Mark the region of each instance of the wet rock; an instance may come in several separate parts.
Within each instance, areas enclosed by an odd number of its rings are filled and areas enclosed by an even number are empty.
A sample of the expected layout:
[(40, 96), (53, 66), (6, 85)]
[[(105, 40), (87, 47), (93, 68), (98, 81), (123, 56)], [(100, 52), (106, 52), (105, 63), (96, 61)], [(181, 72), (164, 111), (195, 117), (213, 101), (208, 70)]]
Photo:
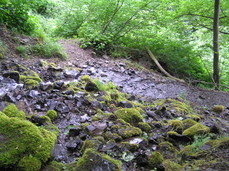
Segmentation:
[(77, 78), (77, 77), (79, 74), (79, 72), (75, 70), (67, 70), (65, 71), (64, 72), (64, 76), (67, 78)]
[(86, 128), (87, 132), (88, 130), (90, 134), (91, 133), (96, 130), (96, 129), (97, 128), (92, 125), (88, 125)]
[(68, 106), (65, 104), (60, 102), (56, 104), (55, 109), (57, 111), (61, 113), (68, 113), (70, 110)]
[(210, 128), (210, 132), (213, 133), (218, 134), (222, 133), (222, 128), (221, 130), (220, 126), (213, 122), (209, 121), (207, 122), (205, 122), (204, 125)]
[(6, 93), (4, 97), (3, 96), (3, 100), (11, 103), (15, 103), (16, 101), (17, 100), (13, 97), (12, 93)]
[(60, 89), (64, 86), (64, 82), (63, 81), (59, 81), (54, 83), (54, 88), (56, 89)]
[(89, 92), (96, 91), (98, 91), (98, 88), (96, 84), (92, 82), (88, 82), (85, 87), (85, 90)]
[(91, 117), (90, 117), (86, 114), (82, 116), (80, 116), (80, 122), (82, 122), (91, 121)]
[(11, 79), (15, 80), (16, 83), (19, 83), (20, 78), (19, 77), (19, 73), (16, 71), (11, 71), (9, 72), (3, 73), (3, 77), (7, 78), (11, 78)]
[(114, 141), (109, 141), (106, 143), (107, 144), (103, 146), (102, 151), (104, 151), (105, 152), (110, 150), (117, 146), (117, 143)]
[(39, 96), (41, 94), (39, 92), (35, 90), (31, 90), (30, 92), (29, 90), (28, 97), (33, 98), (35, 98)]
[(132, 104), (126, 101), (122, 101), (120, 102), (119, 102), (117, 106), (119, 107), (126, 108), (132, 108), (134, 106)]
[(68, 161), (67, 149), (66, 151), (64, 147), (64, 146), (60, 144), (56, 144), (53, 149), (52, 151), (52, 155), (56, 161), (66, 161), (64, 162)]
[(50, 82), (44, 83), (46, 82), (42, 82), (41, 84), (40, 82), (40, 89), (44, 91), (46, 91), (52, 87), (52, 84)]
[(69, 143), (68, 141), (66, 145), (67, 149), (71, 151), (80, 150), (81, 146), (82, 148), (83, 141), (79, 138), (75, 138), (77, 139), (70, 140)]

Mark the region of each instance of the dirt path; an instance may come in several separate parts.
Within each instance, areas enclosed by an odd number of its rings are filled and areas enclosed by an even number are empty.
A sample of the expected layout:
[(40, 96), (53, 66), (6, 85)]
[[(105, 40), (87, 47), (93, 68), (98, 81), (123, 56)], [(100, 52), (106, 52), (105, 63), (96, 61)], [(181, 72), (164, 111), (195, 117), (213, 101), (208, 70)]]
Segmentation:
[(72, 40), (61, 40), (60, 42), (63, 46), (67, 53), (69, 57), (67, 61), (63, 61), (59, 62), (59, 65), (64, 66), (75, 66), (83, 68), (82, 75), (85, 74), (89, 75), (94, 78), (96, 77), (100, 79), (105, 82), (112, 81), (124, 91), (131, 94), (139, 95), (143, 96), (143, 99), (146, 100), (162, 98), (173, 98), (180, 97), (185, 98), (190, 101), (194, 105), (211, 107), (214, 105), (220, 104), (229, 107), (229, 94), (224, 92), (214, 91), (201, 89), (191, 86), (190, 87), (187, 83), (183, 83), (168, 79), (168, 78), (155, 73), (149, 72), (145, 70), (141, 70), (134, 68), (130, 67), (124, 60), (118, 60), (110, 59), (98, 58), (94, 52), (90, 50), (84, 50), (79, 47), (78, 43)]

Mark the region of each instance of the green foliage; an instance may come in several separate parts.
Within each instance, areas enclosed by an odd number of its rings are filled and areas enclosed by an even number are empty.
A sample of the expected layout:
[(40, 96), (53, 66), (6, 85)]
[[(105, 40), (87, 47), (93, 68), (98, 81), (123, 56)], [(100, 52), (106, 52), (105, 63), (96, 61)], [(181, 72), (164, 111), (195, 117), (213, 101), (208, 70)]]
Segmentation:
[(37, 44), (31, 47), (31, 51), (36, 55), (38, 55), (43, 58), (49, 58), (53, 57), (62, 59), (66, 59), (67, 56), (60, 45), (60, 44), (57, 43), (52, 41), (48, 41), (46, 42), (41, 44)]
[(4, 56), (5, 56), (8, 49), (6, 45), (5, 46), (1, 40), (0, 38), (0, 59), (4, 58)]

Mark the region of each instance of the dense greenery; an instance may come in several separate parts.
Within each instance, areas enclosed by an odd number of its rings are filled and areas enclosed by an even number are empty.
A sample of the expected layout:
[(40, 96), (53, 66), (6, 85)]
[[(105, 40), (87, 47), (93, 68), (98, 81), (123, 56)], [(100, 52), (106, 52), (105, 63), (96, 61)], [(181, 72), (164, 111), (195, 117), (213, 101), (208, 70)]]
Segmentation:
[[(131, 57), (136, 59), (147, 55), (145, 48), (148, 47), (156, 55), (167, 71), (176, 76), (193, 80), (211, 81), (212, 69), (212, 30), (214, 6), (214, 1), (210, 0), (201, 0), (197, 1), (181, 0), (174, 1), (168, 0), (65, 0), (45, 0), (39, 1), (35, 0), (29, 1), (22, 0), (18, 1), (12, 0), (4, 0), (0, 7), (0, 21), (5, 23), (10, 28), (15, 28), (19, 31), (32, 34), (41, 37), (45, 37), (45, 35), (70, 38), (72, 37), (80, 39), (82, 47), (93, 47), (97, 52), (110, 54), (115, 57)], [(229, 73), (227, 48), (228, 44), (229, 2), (226, 0), (221, 0), (220, 27), (220, 46), (221, 84), (228, 84), (228, 73)]]

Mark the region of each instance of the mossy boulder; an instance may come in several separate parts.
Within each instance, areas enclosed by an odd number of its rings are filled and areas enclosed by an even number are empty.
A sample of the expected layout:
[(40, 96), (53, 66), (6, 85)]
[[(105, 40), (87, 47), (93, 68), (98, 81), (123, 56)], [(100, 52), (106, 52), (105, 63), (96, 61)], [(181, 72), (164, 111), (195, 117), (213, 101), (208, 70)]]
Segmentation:
[(153, 151), (149, 157), (148, 162), (150, 167), (153, 168), (159, 168), (162, 163), (164, 159), (161, 153), (157, 151), (154, 151), (154, 153)]
[(115, 116), (116, 114), (117, 118), (122, 119), (127, 122), (133, 125), (139, 123), (139, 122), (143, 122), (143, 117), (139, 111), (140, 110), (138, 110), (134, 108), (124, 108), (120, 109), (116, 111), (115, 112)]
[(12, 104), (8, 105), (8, 106), (4, 108), (3, 113), (9, 117), (16, 117), (21, 119), (25, 119), (26, 117), (24, 112), (19, 110), (18, 109), (14, 104)]
[(36, 72), (32, 71), (26, 71), (25, 70), (24, 75), (20, 75), (20, 81), (24, 82), (24, 83), (28, 88), (32, 88), (38, 86), (41, 81), (42, 83), (42, 80)]
[(165, 160), (162, 162), (163, 168), (164, 166), (165, 171), (180, 171), (184, 168), (179, 164), (170, 160)]
[(91, 148), (89, 149), (93, 149), (97, 150), (101, 144), (101, 140), (100, 142), (98, 139), (93, 139), (89, 140), (85, 140), (81, 149), (82, 154), (83, 153), (88, 149)]
[(171, 130), (178, 131), (179, 132), (183, 130), (184, 126), (182, 121), (178, 120), (171, 120), (168, 122), (169, 126), (173, 129)]
[(52, 120), (56, 119), (57, 117), (57, 112), (54, 110), (48, 110), (46, 114), (46, 116), (47, 116)]
[(194, 125), (187, 129), (183, 131), (182, 135), (192, 137), (199, 135), (201, 135), (206, 134), (210, 132), (210, 128), (206, 126), (201, 124), (202, 123), (198, 123)]
[(76, 168), (74, 170), (78, 171), (97, 170), (117, 171), (121, 171), (121, 165), (122, 165), (120, 161), (113, 159), (107, 155), (100, 153), (93, 149), (87, 149), (84, 153), (82, 157), (78, 160)]
[(193, 121), (195, 120), (188, 118), (190, 119), (186, 119), (182, 121), (184, 128), (184, 130), (198, 123), (199, 122)]
[[(31, 162), (35, 162), (38, 169), (39, 162), (43, 163), (47, 161), (51, 156), (51, 151), (54, 145), (57, 138), (55, 134), (50, 131), (45, 130), (44, 128), (38, 127), (29, 121), (20, 119), (21, 118), (13, 117), (11, 118), (6, 115), (2, 113), (0, 116), (0, 139), (1, 137), (0, 146), (0, 167), (7, 168), (18, 163), (22, 168), (27, 168)], [(33, 156), (29, 158), (28, 156)]]
[(216, 105), (214, 106), (213, 106), (212, 110), (215, 112), (220, 113), (224, 111), (225, 109), (226, 108), (222, 105)]
[(144, 122), (140, 122), (139, 121), (138, 126), (142, 131), (149, 132), (151, 131), (151, 127), (148, 123)]
[(20, 168), (20, 170), (27, 171), (39, 171), (41, 167), (41, 162), (38, 158), (34, 157), (31, 155), (27, 156), (26, 156), (21, 159), (18, 164), (18, 168)]

